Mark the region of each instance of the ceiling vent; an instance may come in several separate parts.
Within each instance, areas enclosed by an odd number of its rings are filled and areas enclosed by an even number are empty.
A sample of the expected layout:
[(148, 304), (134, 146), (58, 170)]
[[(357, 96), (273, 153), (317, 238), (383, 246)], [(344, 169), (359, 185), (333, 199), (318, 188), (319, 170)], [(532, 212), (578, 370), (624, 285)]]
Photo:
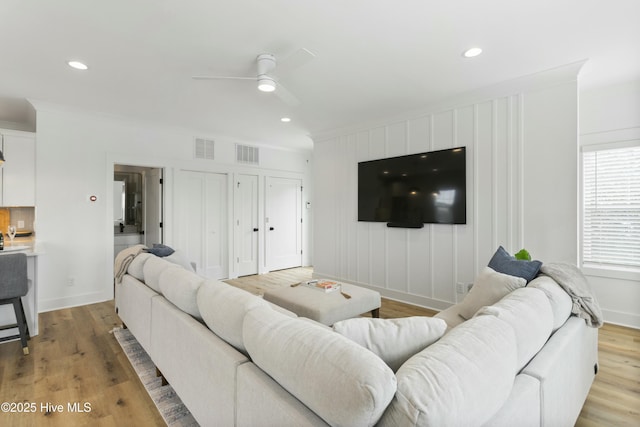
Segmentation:
[(257, 165), (259, 164), (259, 148), (257, 147), (236, 144), (236, 159), (238, 163)]
[(214, 160), (214, 142), (215, 141), (201, 138), (195, 138), (195, 158), (200, 159), (210, 160)]

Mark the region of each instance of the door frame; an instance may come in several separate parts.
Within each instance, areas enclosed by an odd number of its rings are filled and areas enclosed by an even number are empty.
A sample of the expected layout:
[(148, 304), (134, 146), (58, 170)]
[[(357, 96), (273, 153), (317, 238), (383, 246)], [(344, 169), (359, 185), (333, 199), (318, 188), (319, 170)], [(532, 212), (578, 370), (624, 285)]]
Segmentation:
[[(162, 198), (161, 205), (163, 221), (163, 241), (171, 246), (173, 230), (170, 226), (173, 222), (173, 213), (168, 207), (173, 205), (173, 191), (172, 186), (167, 184), (173, 182), (173, 172), (172, 168), (168, 167), (163, 160), (149, 157), (132, 156), (121, 154), (107, 153), (104, 181), (104, 186), (102, 190), (103, 197), (97, 193), (97, 199), (94, 203), (104, 206), (104, 211), (106, 214), (104, 231), (107, 236), (107, 243), (108, 247), (105, 253), (104, 261), (108, 271), (113, 271), (114, 255), (114, 228), (112, 215), (114, 202), (113, 197), (113, 181), (115, 169), (115, 165), (127, 165), (145, 168), (157, 168), (162, 170), (163, 179)], [(104, 289), (109, 289), (110, 295), (113, 299), (115, 295), (114, 282), (110, 275), (106, 275)], [(95, 194), (90, 190), (92, 192), (87, 194), (87, 198)]]

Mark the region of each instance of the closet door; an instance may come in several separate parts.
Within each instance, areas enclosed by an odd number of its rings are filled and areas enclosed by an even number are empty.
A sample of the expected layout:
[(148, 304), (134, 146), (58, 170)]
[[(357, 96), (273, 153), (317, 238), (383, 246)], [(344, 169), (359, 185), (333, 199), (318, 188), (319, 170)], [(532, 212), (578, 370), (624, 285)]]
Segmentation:
[(209, 278), (220, 279), (228, 277), (227, 200), (227, 175), (212, 173), (181, 171), (178, 181), (179, 207), (179, 218), (176, 230), (180, 249), (185, 251), (189, 260), (195, 263), (197, 273)]
[(302, 182), (298, 179), (267, 177), (266, 182), (266, 215), (265, 220), (266, 232), (266, 251), (267, 267), (270, 271), (301, 266), (302, 262)]
[(223, 174), (205, 173), (205, 180), (205, 255), (204, 276), (217, 279), (228, 278), (228, 253), (227, 224), (227, 176)]
[(258, 254), (259, 224), (258, 219), (259, 215), (258, 208), (258, 176), (254, 175), (248, 175), (238, 174), (235, 189), (235, 219), (234, 223), (236, 232), (236, 259), (239, 277), (258, 273)]

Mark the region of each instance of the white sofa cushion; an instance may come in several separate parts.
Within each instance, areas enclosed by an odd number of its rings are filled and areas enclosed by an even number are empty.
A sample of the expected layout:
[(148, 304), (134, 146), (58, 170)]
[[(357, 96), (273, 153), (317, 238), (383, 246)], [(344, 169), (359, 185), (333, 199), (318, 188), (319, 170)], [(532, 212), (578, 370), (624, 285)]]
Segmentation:
[(484, 306), (492, 305), (514, 290), (526, 286), (526, 280), (522, 278), (501, 273), (495, 271), (489, 267), (485, 267), (476, 278), (472, 288), (460, 304), (459, 313), (464, 319), (470, 319), (478, 310)]
[(330, 425), (347, 426), (370, 426), (375, 424), (393, 397), (396, 390), (396, 378), (390, 368), (377, 356), (342, 335), (298, 318), (292, 318), (270, 309), (256, 309), (246, 314), (243, 328), (245, 344), (249, 354), (255, 364)]
[(160, 276), (166, 269), (182, 269), (182, 268), (172, 263), (166, 261), (154, 255), (151, 255), (144, 264), (143, 269), (144, 283), (158, 293), (162, 293), (159, 283)]
[(144, 274), (143, 269), (144, 265), (149, 258), (153, 257), (155, 256), (149, 253), (142, 252), (135, 257), (131, 262), (127, 269), (127, 273), (142, 282), (144, 282)]
[(261, 298), (246, 291), (216, 280), (207, 280), (200, 287), (197, 294), (197, 304), (203, 320), (214, 333), (240, 351), (246, 354), (246, 350), (243, 337), (243, 321), (246, 313), (259, 307), (268, 307), (268, 303)]
[(553, 315), (550, 302), (543, 291), (533, 288), (521, 288), (510, 293), (494, 305), (481, 308), (476, 314), (476, 316), (490, 315), (495, 316), (509, 324), (514, 330), (517, 344), (518, 354), (517, 370), (522, 369), (544, 345), (551, 334), (553, 322)]
[(464, 322), (466, 320), (459, 314), (460, 310), (460, 304), (455, 304), (443, 310), (434, 315), (434, 318), (438, 318), (444, 320), (447, 324), (449, 330)]
[(196, 300), (197, 292), (205, 279), (193, 272), (185, 270), (181, 268), (168, 268), (162, 272), (159, 278), (159, 286), (164, 297), (183, 311), (199, 319), (202, 319)]
[(417, 316), (411, 317), (394, 319), (360, 318), (349, 319), (335, 323), (332, 328), (337, 332), (376, 354), (395, 372), (405, 361), (418, 352), (440, 339), (447, 328), (446, 322), (441, 319)]
[(410, 358), (397, 372), (398, 389), (395, 397), (381, 418), (380, 426), (460, 426), (483, 425), (500, 409), (510, 394), (516, 372), (517, 348), (513, 330), (509, 325), (493, 316), (478, 316), (454, 328), (437, 342)]
[(195, 271), (193, 266), (188, 259), (186, 254), (181, 250), (175, 250), (172, 254), (162, 258), (166, 259), (165, 260), (175, 264), (181, 266), (186, 270), (193, 272)]
[(553, 333), (564, 324), (571, 314), (572, 306), (572, 300), (568, 293), (561, 288), (559, 284), (550, 277), (545, 275), (540, 275), (528, 284), (526, 288), (536, 288), (542, 290), (547, 296), (551, 304), (554, 317), (553, 328)]

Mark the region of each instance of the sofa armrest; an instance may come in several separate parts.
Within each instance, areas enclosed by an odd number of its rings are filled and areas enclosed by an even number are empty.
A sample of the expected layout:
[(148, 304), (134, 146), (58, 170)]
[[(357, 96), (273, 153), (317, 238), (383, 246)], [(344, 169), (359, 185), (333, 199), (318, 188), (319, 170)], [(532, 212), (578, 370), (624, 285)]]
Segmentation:
[(540, 381), (541, 391), (541, 418), (543, 426), (564, 425), (574, 425), (580, 412), (594, 379), (597, 363), (598, 330), (587, 326), (584, 320), (576, 317), (570, 317), (564, 325), (554, 333), (537, 355), (523, 368), (522, 373), (534, 377)]

